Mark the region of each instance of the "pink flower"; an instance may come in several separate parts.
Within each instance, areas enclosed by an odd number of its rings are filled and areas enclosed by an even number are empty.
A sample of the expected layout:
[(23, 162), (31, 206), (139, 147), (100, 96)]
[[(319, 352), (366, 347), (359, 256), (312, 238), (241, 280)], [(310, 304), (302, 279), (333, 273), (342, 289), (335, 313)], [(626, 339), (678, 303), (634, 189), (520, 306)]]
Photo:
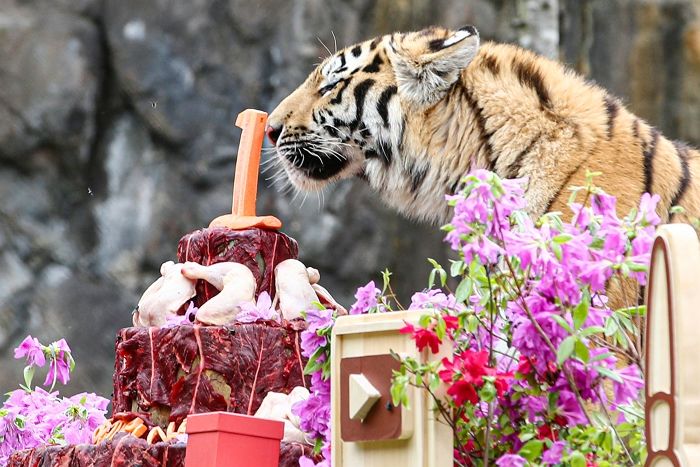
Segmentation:
[(305, 456), (303, 456), (299, 458), (299, 466), (302, 467), (330, 467), (330, 460), (326, 459), (323, 460), (317, 463), (315, 462), (311, 459)]
[(349, 314), (359, 314), (366, 313), (378, 306), (378, 298), (381, 292), (375, 285), (374, 281), (371, 281), (363, 287), (358, 288), (355, 295), (356, 301), (349, 310)]
[(605, 193), (595, 193), (591, 198), (591, 204), (593, 212), (595, 215), (610, 216), (616, 219), (616, 198), (612, 196)]
[(329, 429), (330, 419), (330, 396), (313, 392), (308, 399), (297, 402), (292, 407), (292, 413), (300, 418), (300, 424), (299, 428), (308, 435), (315, 438), (323, 435)]
[(61, 339), (58, 341), (53, 343), (48, 347), (50, 355), (49, 371), (45, 380), (44, 385), (53, 387), (56, 381), (60, 381), (63, 385), (67, 384), (70, 379), (70, 374), (72, 363), (71, 351), (65, 339)]
[(555, 465), (561, 463), (566, 443), (565, 441), (555, 441), (550, 448), (545, 451), (542, 457), (542, 460), (545, 465)]
[(644, 193), (641, 198), (638, 215), (635, 220), (635, 224), (640, 222), (644, 225), (649, 225), (656, 226), (662, 221), (656, 212), (656, 208), (660, 200), (660, 196), (657, 194), (651, 195), (648, 193)]
[(596, 292), (600, 291), (600, 292), (604, 291), (606, 282), (612, 274), (611, 263), (608, 261), (600, 261), (596, 262), (589, 262), (583, 266), (579, 274), (580, 280), (585, 284), (590, 285), (591, 289)]
[(26, 356), (27, 365), (38, 367), (43, 367), (45, 364), (45, 357), (42, 344), (35, 338), (29, 335), (22, 342), (14, 351), (14, 358), (19, 359)]
[(328, 309), (320, 310), (314, 308), (306, 311), (306, 318), (307, 328), (301, 334), (301, 343), (302, 355), (309, 358), (316, 352), (318, 348), (325, 345), (328, 341), (326, 337), (318, 334), (318, 331), (327, 328), (333, 324), (333, 311)]
[(498, 467), (524, 467), (528, 461), (521, 456), (516, 454), (505, 454), (495, 461)]
[(622, 378), (622, 382), (614, 381), (613, 382), (614, 399), (616, 404), (627, 404), (637, 399), (641, 390), (644, 386), (644, 382), (636, 365), (630, 365), (615, 372)]
[(573, 426), (581, 424), (582, 425), (589, 423), (584, 413), (582, 408), (573, 392), (566, 390), (561, 390), (557, 402), (557, 412), (566, 418), (567, 424)]
[(460, 311), (463, 307), (457, 304), (454, 295), (450, 294), (446, 294), (442, 291), (438, 289), (433, 289), (426, 291), (413, 293), (409, 310), (426, 309), (444, 309), (456, 311)]
[(182, 325), (193, 325), (198, 308), (194, 304), (194, 302), (190, 302), (186, 311), (184, 315), (168, 316), (165, 323), (162, 327), (166, 328), (170, 328)]
[(272, 301), (268, 292), (264, 291), (258, 296), (257, 303), (248, 302), (241, 304), (240, 311), (236, 317), (236, 322), (247, 323), (251, 323), (262, 320), (265, 321), (280, 321), (280, 315), (272, 306)]

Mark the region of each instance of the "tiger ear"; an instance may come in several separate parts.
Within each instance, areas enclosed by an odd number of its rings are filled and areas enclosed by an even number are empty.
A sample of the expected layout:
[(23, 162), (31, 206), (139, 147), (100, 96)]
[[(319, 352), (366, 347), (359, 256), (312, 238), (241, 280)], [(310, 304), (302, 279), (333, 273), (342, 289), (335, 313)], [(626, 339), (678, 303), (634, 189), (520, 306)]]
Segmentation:
[(469, 65), (476, 55), (479, 47), (479, 33), (473, 26), (466, 26), (456, 31), (449, 31), (433, 28), (406, 34), (393, 34), (386, 50), (392, 64), (400, 94), (408, 100), (420, 105), (429, 105), (442, 98), (444, 94), (458, 79), (461, 71)]

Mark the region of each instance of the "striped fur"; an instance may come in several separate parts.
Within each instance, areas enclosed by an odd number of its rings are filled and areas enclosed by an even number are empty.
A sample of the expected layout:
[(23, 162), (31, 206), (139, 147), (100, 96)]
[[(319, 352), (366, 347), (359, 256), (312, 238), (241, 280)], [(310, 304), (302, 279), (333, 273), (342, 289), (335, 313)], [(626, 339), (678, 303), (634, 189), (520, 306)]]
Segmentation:
[(559, 64), (515, 46), (491, 43), (479, 44), (478, 32), (471, 26), (457, 31), (435, 28), (413, 33), (388, 35), (344, 49), (325, 60), (270, 116), (269, 124), (282, 130), (276, 148), (291, 181), (300, 189), (316, 190), (335, 180), (356, 176), (366, 179), (387, 203), (408, 216), (433, 222), (445, 222), (449, 217), (444, 195), (453, 191), (464, 174), (475, 168), (488, 168), (507, 178), (528, 177), (526, 196), (530, 211), (536, 215), (553, 210), (564, 211), (569, 195), (568, 186), (583, 184), (587, 170), (603, 173), (594, 182), (616, 197), (622, 213), (632, 208), (645, 191), (660, 194), (659, 215), (667, 222), (670, 208), (678, 203), (687, 210), (672, 220), (683, 221), (700, 216), (700, 152), (681, 143), (673, 142), (626, 109), (618, 99)]

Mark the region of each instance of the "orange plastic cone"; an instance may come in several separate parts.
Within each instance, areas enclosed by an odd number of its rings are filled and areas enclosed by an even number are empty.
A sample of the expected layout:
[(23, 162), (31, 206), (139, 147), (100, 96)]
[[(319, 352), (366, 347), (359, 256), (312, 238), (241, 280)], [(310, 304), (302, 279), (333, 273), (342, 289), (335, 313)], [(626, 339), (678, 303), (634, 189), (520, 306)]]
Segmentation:
[(267, 113), (252, 109), (247, 109), (239, 114), (236, 120), (236, 126), (243, 130), (241, 136), (237, 158), (233, 188), (232, 213), (217, 217), (210, 223), (209, 227), (226, 227), (237, 230), (241, 230), (255, 227), (274, 230), (279, 230), (282, 225), (281, 221), (273, 216), (256, 216), (256, 209), (257, 187), (261, 151), (263, 142)]

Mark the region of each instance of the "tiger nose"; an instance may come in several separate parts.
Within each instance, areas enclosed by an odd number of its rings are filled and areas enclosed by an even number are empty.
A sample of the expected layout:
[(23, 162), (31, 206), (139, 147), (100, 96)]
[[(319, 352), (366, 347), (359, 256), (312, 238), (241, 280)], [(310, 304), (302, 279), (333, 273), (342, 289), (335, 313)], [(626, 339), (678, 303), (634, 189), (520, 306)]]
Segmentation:
[(275, 126), (267, 125), (265, 132), (272, 143), (274, 145), (276, 145), (278, 139), (282, 131), (282, 126), (276, 127)]

